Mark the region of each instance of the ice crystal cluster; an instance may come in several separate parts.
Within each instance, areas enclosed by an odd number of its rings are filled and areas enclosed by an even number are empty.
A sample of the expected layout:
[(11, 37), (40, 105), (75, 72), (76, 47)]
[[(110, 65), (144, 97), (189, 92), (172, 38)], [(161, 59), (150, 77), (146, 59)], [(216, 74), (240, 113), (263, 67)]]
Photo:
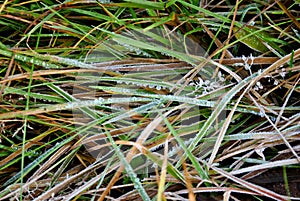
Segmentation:
[(200, 95), (204, 95), (210, 92), (218, 89), (223, 86), (224, 86), (225, 79), (223, 74), (219, 71), (216, 78), (212, 79), (205, 79), (205, 80), (200, 77), (197, 77), (197, 80), (190, 83), (189, 85), (191, 86), (195, 86), (195, 88), (194, 92), (196, 92), (200, 90), (202, 90), (202, 94)]

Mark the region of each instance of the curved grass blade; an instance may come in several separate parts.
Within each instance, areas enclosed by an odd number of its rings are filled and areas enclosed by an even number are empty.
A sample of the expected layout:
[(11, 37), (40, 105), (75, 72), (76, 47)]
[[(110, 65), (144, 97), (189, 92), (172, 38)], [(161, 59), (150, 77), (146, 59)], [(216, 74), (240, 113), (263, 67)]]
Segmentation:
[(121, 162), (124, 166), (127, 173), (131, 179), (134, 184), (134, 186), (137, 190), (141, 196), (142, 199), (146, 201), (151, 201), (151, 200), (148, 195), (140, 181), (140, 180), (137, 176), (133, 169), (126, 159), (122, 152), (117, 145), (113, 139), (109, 132), (106, 132), (108, 138)]
[[(177, 142), (178, 142), (180, 146), (184, 151), (184, 152), (191, 161), (199, 175), (202, 179), (209, 179), (207, 172), (203, 169), (195, 157), (188, 148), (183, 141), (179, 136), (178, 134), (170, 123), (163, 115), (161, 115), (164, 121), (171, 133), (175, 138)], [(182, 160), (181, 161), (182, 163)]]
[(213, 122), (217, 120), (219, 114), (225, 109), (227, 104), (231, 101), (234, 96), (235, 95), (246, 86), (250, 83), (249, 82), (253, 80), (257, 75), (257, 73), (256, 73), (252, 75), (243, 80), (231, 89), (221, 100), (216, 106), (213, 111), (200, 130), (196, 136), (193, 140), (188, 149), (190, 150), (194, 150), (197, 145), (201, 140), (202, 138), (206, 136), (207, 132), (211, 126), (212, 126)]

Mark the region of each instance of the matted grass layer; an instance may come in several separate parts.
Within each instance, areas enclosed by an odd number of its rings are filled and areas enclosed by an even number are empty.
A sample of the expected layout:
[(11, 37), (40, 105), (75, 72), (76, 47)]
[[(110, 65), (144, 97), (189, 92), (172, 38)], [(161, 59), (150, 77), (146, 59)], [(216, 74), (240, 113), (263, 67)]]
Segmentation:
[(299, 161), (300, 118), (299, 95), (300, 46), (299, 1), (203, 1), (191, 0), (155, 1), (138, 0), (130, 1), (56, 1), (52, 0), (20, 1), (6, 1), (0, 5), (0, 99), (0, 200), (214, 200), (300, 200)]

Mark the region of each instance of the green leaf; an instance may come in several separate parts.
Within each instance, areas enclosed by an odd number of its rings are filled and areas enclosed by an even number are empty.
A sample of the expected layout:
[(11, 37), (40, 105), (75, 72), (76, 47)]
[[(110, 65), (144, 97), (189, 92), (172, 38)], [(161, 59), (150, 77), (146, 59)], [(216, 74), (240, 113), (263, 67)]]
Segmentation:
[[(263, 53), (268, 51), (268, 49), (263, 43), (263, 42), (258, 36), (254, 35), (250, 35), (251, 32), (250, 31), (257, 31), (256, 29), (250, 28), (248, 26), (249, 32), (248, 30), (244, 29), (239, 29), (238, 27), (234, 27), (233, 30), (235, 34), (235, 37), (243, 43), (252, 49), (257, 51), (259, 52), (263, 52)], [(265, 32), (260, 32), (263, 34), (265, 34)]]
[(234, 27), (233, 30), (235, 32), (235, 36), (238, 40), (246, 45), (252, 49), (263, 53), (267, 52), (271, 50), (266, 46), (270, 46), (273, 50), (273, 53), (277, 54), (278, 57), (283, 57), (279, 54), (286, 55), (285, 51), (280, 48), (276, 43), (283, 43), (285, 42), (277, 39), (276, 39), (264, 30), (268, 28), (263, 28), (259, 30), (257, 28), (249, 26), (247, 26), (243, 28)]

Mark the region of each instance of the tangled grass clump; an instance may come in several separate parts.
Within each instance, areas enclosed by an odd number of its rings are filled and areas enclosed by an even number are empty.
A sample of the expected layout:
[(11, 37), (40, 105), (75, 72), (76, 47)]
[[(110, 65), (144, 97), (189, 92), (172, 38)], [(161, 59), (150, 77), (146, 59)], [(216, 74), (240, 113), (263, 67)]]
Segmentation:
[(299, 36), (299, 3), (292, 1), (185, 1), (181, 0), (171, 1), (67, 1), (63, 3), (51, 0), (38, 1), (4, 1), (0, 7), (0, 99), (0, 200), (213, 200), (299, 200), (299, 139), (300, 135), (299, 78), (300, 61)]

